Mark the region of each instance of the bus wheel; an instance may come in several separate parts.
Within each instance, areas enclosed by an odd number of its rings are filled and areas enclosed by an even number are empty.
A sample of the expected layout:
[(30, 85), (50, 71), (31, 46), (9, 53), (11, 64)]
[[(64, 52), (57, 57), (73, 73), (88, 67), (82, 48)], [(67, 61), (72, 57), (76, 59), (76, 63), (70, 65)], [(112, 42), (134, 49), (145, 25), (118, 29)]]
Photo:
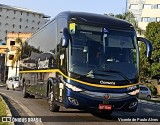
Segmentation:
[(59, 107), (56, 103), (55, 105), (54, 96), (54, 94), (52, 90), (50, 90), (48, 96), (48, 98), (49, 110), (53, 112), (58, 112), (60, 108), (60, 105)]
[(30, 96), (29, 93), (26, 92), (26, 86), (24, 85), (22, 90), (23, 94), (23, 98), (28, 98)]

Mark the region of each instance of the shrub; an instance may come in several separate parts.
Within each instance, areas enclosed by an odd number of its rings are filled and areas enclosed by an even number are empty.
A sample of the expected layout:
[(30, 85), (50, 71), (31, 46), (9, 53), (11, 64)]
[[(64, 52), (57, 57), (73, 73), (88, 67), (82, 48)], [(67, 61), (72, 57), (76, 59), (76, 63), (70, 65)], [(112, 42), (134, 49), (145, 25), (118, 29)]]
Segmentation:
[(151, 91), (152, 95), (157, 95), (157, 88), (152, 84), (147, 84), (147, 86)]

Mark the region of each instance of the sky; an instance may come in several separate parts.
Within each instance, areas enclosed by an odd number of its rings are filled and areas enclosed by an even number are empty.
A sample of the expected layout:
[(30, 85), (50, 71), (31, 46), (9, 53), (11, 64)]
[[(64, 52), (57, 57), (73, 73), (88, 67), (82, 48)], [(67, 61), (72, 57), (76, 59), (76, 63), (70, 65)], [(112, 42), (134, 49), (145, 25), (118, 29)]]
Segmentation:
[(117, 14), (121, 14), (125, 12), (126, 4), (126, 0), (0, 0), (0, 4), (2, 4), (19, 7), (24, 8), (35, 11), (40, 13), (44, 13), (46, 15), (51, 16), (51, 18), (55, 17), (57, 14), (63, 11), (73, 11), (88, 12), (100, 14), (106, 14), (110, 13)]

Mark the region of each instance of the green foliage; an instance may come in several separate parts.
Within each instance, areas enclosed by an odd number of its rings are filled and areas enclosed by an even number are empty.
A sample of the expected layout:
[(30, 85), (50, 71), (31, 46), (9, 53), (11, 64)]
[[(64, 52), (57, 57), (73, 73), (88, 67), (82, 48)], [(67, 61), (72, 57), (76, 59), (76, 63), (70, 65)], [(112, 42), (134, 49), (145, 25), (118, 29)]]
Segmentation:
[(20, 59), (22, 48), (23, 43), (21, 38), (17, 37), (19, 38), (16, 38), (15, 42), (19, 44), (21, 46), (17, 47), (17, 48), (16, 52), (12, 61), (11, 66), (13, 68), (15, 63), (18, 62), (19, 58)]
[[(153, 77), (156, 76), (160, 76), (160, 62), (155, 62), (154, 59), (155, 61), (157, 57), (160, 57), (160, 22), (152, 22), (151, 24), (150, 22), (146, 28), (145, 37), (149, 40), (150, 40), (153, 46), (152, 57), (153, 62), (152, 63), (150, 68), (147, 67), (149, 66), (146, 65), (143, 67), (147, 68), (149, 69), (148, 70), (149, 70), (151, 75), (149, 76)], [(142, 52), (144, 52), (144, 48), (142, 48)]]
[(147, 86), (151, 91), (152, 95), (157, 95), (158, 91), (157, 93), (157, 88), (152, 84), (147, 84)]
[(114, 15), (113, 13), (105, 14), (106, 15), (115, 17), (120, 19), (125, 20), (132, 24), (137, 32), (141, 32), (141, 28), (138, 27), (138, 22), (136, 21), (134, 16), (132, 12), (124, 12), (126, 13)]
[(2, 101), (2, 97), (0, 95), (0, 107), (1, 105), (0, 112), (0, 116), (6, 116), (6, 106), (4, 102)]

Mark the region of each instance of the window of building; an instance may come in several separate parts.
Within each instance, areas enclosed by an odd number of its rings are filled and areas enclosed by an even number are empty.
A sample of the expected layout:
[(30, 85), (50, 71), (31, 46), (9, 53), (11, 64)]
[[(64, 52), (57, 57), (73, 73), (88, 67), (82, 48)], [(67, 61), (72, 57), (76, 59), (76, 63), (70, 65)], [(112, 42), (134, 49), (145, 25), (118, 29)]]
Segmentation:
[(8, 32), (6, 29), (5, 31), (6, 35)]
[(151, 17), (153, 18), (150, 18), (150, 22), (156, 22), (156, 18), (155, 17)]
[(8, 17), (10, 16), (6, 16), (6, 19), (10, 18)]
[(29, 19), (26, 19), (27, 24), (29, 21)]
[(157, 9), (157, 4), (152, 4), (151, 7), (153, 9)]
[(138, 9), (138, 4), (131, 4), (130, 7), (130, 9)]
[(34, 30), (34, 27), (32, 27), (31, 30)]
[(158, 22), (160, 22), (160, 17), (157, 17), (156, 20)]
[(20, 18), (20, 22), (22, 22), (22, 18)]
[(15, 45), (15, 41), (10, 41), (10, 45), (13, 46), (11, 45)]
[(23, 12), (21, 10), (20, 14), (21, 12), (21, 16)]
[(20, 30), (22, 28), (21, 24), (20, 26), (19, 24)]
[(36, 22), (34, 21), (33, 19), (32, 23)]
[(28, 26), (26, 26), (25, 29), (28, 29)]
[(14, 56), (15, 55), (10, 54), (9, 56), (9, 60), (13, 60)]
[(39, 26), (40, 22), (39, 20), (37, 24), (38, 24)]
[(16, 10), (14, 10), (14, 14), (16, 14)]
[(151, 9), (151, 4), (144, 4), (143, 7), (143, 9)]
[(159, 5), (158, 3), (157, 8), (160, 9), (160, 4)]
[(142, 22), (150, 22), (150, 18), (148, 17), (143, 17), (142, 20)]
[(13, 21), (14, 20), (17, 18), (13, 17)]
[(14, 27), (12, 28), (15, 28), (15, 24), (11, 25)]

